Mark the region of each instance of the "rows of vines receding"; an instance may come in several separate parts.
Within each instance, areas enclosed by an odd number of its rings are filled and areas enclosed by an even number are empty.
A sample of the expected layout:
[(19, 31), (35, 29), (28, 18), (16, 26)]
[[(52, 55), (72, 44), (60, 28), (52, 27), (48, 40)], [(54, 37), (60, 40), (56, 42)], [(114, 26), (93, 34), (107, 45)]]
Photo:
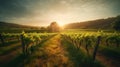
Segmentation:
[(82, 32), (78, 33), (63, 33), (61, 34), (63, 38), (67, 40), (73, 44), (76, 48), (77, 49), (85, 49), (86, 53), (87, 51), (88, 56), (91, 55), (93, 59), (94, 60), (95, 60), (96, 54), (98, 50), (100, 45), (109, 46), (115, 47), (119, 47), (120, 43), (120, 34), (118, 33), (111, 33), (99, 32), (95, 33), (97, 32), (88, 32), (90, 33), (85, 32)]
[(34, 46), (36, 46), (40, 44), (43, 40), (45, 40), (50, 37), (56, 34), (54, 33), (43, 33), (45, 34), (41, 33), (29, 33), (21, 32), (23, 33), (18, 33), (17, 35), (16, 33), (10, 34), (12, 33), (8, 34), (0, 34), (0, 42), (1, 46), (0, 44), (1, 48), (3, 46), (9, 46), (9, 44), (5, 44), (8, 42), (12, 40), (17, 40), (21, 42), (22, 50), (22, 51), (25, 56), (29, 54), (31, 54), (31, 52), (34, 48)]

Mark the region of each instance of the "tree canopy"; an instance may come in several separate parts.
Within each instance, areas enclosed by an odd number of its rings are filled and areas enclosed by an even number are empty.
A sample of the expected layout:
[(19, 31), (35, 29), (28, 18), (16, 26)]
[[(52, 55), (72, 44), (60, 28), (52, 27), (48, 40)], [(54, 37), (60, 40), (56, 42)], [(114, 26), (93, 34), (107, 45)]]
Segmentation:
[(115, 31), (120, 31), (120, 16), (118, 16), (114, 22), (113, 25), (113, 29), (117, 30)]
[(49, 25), (51, 26), (48, 26), (49, 33), (50, 32), (59, 32), (60, 30), (60, 28), (58, 24), (56, 23), (58, 22), (53, 22)]

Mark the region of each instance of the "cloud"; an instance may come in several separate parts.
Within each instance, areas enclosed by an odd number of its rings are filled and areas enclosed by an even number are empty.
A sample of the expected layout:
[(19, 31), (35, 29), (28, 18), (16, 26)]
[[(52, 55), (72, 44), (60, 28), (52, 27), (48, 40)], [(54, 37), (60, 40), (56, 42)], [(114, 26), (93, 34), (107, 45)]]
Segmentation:
[[(79, 21), (89, 20), (91, 19), (102, 18), (106, 17), (113, 16), (120, 14), (120, 7), (119, 9), (120, 0), (0, 0), (0, 21), (4, 21), (17, 23), (21, 24), (25, 23), (28, 24), (28, 23), (32, 25), (33, 23), (33, 22), (37, 24), (46, 25), (44, 24), (49, 23), (53, 20), (54, 22), (55, 18), (60, 20), (64, 19), (66, 22)], [(70, 21), (67, 21), (68, 19)], [(66, 18), (67, 20), (65, 20)], [(60, 15), (62, 16), (59, 16)], [(58, 16), (60, 17), (57, 17)]]

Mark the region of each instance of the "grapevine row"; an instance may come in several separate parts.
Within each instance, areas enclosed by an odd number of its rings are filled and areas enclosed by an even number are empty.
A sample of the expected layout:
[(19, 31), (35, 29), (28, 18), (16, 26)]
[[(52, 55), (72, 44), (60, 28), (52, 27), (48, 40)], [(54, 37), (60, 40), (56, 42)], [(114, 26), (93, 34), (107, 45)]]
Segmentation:
[(120, 43), (120, 34), (118, 33), (107, 33), (103, 32), (105, 33), (101, 32), (96, 32), (98, 33), (94, 32), (88, 32), (90, 33), (84, 32), (85, 33), (81, 32), (82, 33), (63, 33), (61, 34), (63, 38), (67, 40), (73, 44), (76, 48), (77, 49), (79, 49), (84, 48), (89, 56), (92, 50), (92, 56), (94, 61), (95, 59), (95, 58), (97, 51), (99, 47), (99, 45), (110, 46), (112, 45), (114, 48), (114, 46), (119, 47)]
[[(22, 51), (24, 55), (26, 55), (30, 54), (34, 46), (38, 45), (44, 40), (56, 34), (54, 33), (29, 33), (21, 32), (23, 33), (18, 33), (17, 35), (16, 33), (10, 34), (12, 33), (8, 34), (10, 33), (6, 34), (0, 34), (0, 38), (1, 42), (0, 40), (1, 46), (6, 46), (6, 45), (6, 41), (15, 40), (17, 39), (20, 43), (21, 42), (22, 47)], [(7, 45), (8, 47), (9, 45), (10, 44)]]

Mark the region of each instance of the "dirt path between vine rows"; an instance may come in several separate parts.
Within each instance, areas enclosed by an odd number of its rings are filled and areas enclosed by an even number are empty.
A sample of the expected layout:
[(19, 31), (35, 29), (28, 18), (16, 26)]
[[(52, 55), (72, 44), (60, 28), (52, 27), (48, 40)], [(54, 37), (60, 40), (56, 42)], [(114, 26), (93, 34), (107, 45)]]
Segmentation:
[(74, 67), (72, 62), (70, 61), (68, 56), (66, 55), (68, 54), (67, 51), (65, 51), (61, 43), (61, 40), (60, 35), (57, 35), (53, 37), (47, 41), (43, 44), (44, 46), (35, 52), (37, 53), (33, 54), (38, 57), (37, 58), (33, 60), (31, 60), (33, 61), (24, 67), (27, 67), (31, 66), (34, 67)]

